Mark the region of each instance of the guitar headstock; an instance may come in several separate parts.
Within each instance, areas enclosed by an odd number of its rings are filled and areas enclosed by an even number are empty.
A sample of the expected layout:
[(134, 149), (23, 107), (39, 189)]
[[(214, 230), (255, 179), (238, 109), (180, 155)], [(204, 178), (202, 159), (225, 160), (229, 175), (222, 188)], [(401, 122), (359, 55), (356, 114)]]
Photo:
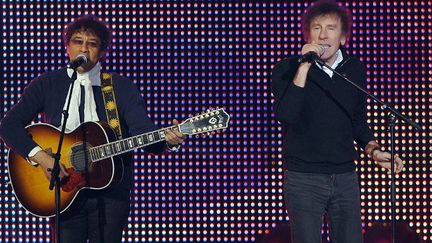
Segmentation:
[(187, 119), (180, 124), (179, 125), (179, 130), (184, 134), (191, 135), (210, 132), (220, 130), (228, 127), (230, 117), (228, 113), (222, 108), (217, 109), (208, 111), (193, 117)]

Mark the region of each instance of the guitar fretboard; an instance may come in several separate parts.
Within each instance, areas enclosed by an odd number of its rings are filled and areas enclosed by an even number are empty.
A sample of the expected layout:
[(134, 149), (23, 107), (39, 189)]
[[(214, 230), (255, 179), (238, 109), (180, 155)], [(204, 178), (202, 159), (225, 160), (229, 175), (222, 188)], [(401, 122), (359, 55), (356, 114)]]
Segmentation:
[(170, 127), (161, 129), (146, 133), (123, 139), (102, 145), (97, 146), (89, 149), (88, 153), (92, 162), (94, 162), (102, 160), (134, 150), (138, 148), (146, 146), (157, 143), (161, 141), (165, 140), (165, 135), (167, 130), (178, 127), (179, 126), (172, 126)]

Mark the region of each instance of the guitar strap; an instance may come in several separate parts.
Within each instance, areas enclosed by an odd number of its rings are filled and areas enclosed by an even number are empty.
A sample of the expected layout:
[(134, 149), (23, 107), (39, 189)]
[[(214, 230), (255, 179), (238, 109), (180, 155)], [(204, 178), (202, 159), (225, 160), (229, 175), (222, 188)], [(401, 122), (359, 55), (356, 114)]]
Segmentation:
[(111, 73), (105, 72), (101, 74), (101, 87), (105, 108), (108, 124), (113, 128), (116, 134), (118, 139), (122, 139), (122, 134), (121, 130), (120, 121), (118, 114), (114, 90), (112, 82), (112, 77)]

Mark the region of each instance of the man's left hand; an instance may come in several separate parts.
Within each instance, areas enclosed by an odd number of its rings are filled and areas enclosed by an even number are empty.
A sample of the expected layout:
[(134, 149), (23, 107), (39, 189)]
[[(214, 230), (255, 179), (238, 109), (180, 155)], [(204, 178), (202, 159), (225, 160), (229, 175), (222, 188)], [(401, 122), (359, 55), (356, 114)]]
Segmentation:
[[(178, 129), (174, 128), (167, 130), (166, 135), (166, 139), (168, 146), (173, 147), (177, 146), (184, 142), (186, 136), (179, 131)], [(178, 125), (180, 123), (175, 119), (173, 119), (173, 123), (174, 125)]]

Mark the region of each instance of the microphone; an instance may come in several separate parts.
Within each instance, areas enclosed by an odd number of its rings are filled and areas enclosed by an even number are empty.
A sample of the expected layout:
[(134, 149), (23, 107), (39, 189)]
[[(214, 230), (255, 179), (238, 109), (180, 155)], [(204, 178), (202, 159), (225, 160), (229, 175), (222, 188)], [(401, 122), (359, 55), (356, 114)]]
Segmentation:
[(319, 57), (317, 53), (311, 51), (303, 55), (299, 58), (298, 62), (302, 63), (305, 62), (313, 63), (315, 60), (319, 59)]
[(67, 64), (67, 68), (75, 69), (88, 62), (88, 60), (87, 56), (83, 54), (79, 54), (74, 60), (70, 61), (68, 65)]
[(320, 58), (330, 46), (326, 44), (320, 44), (320, 56), (315, 52), (311, 51), (301, 56), (298, 60), (299, 63), (307, 62), (312, 63), (316, 61), (318, 63), (322, 65), (323, 61)]

